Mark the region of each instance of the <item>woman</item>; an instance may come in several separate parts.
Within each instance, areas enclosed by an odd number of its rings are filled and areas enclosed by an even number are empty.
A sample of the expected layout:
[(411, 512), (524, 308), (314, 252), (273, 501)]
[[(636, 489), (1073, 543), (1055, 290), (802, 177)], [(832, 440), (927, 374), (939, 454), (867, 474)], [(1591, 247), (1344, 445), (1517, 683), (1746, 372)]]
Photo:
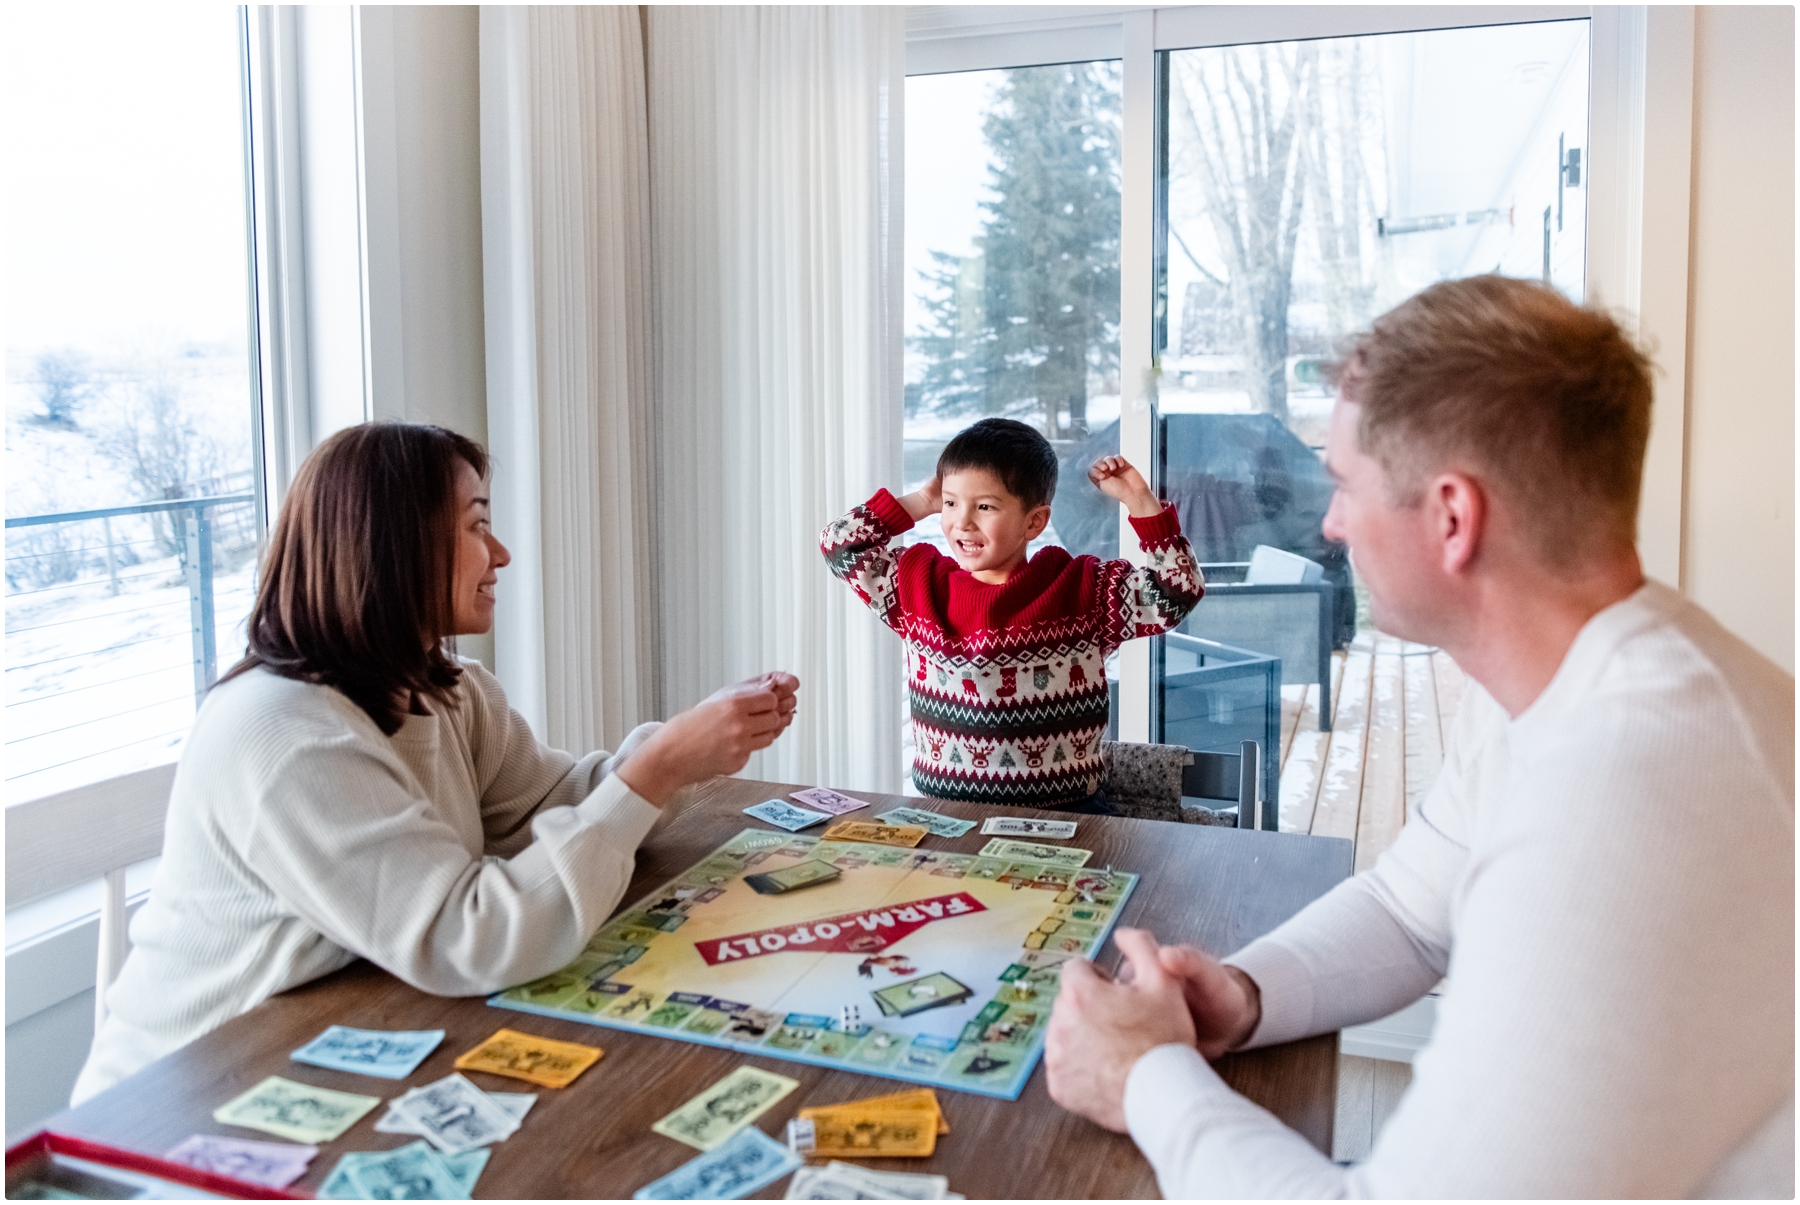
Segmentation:
[(622, 899), (636, 849), (685, 786), (736, 771), (791, 723), (797, 679), (777, 672), (728, 688), (663, 724), (639, 726), (613, 755), (601, 750), (578, 759), (540, 744), (485, 668), (445, 652), (446, 638), (491, 629), (497, 573), (511, 558), (489, 529), (486, 454), (470, 440), (438, 427), (383, 423), (350, 428), (327, 439), (302, 465), (274, 529), (249, 627), (249, 654), (207, 695), (182, 755), (171, 794), (163, 856), (151, 894), (131, 926), (133, 949), (108, 997), (109, 1014), (74, 1090), (76, 1104), (269, 997), (365, 957), (422, 990), (445, 995), (484, 994), (566, 965)]

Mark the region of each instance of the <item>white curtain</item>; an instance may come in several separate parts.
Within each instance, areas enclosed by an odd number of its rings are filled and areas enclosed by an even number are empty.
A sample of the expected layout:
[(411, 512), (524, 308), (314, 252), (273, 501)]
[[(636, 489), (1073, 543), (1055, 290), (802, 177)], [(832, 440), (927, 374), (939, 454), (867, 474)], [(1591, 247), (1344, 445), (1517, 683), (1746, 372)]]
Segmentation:
[(647, 8), (659, 572), (663, 702), (671, 710), (689, 705), (725, 681), (779, 667), (801, 677), (800, 714), (792, 730), (745, 771), (758, 778), (896, 791), (900, 785), (901, 680), (899, 643), (828, 573), (815, 542), (823, 524), (882, 485), (898, 488), (900, 475), (900, 174), (904, 10), (897, 7), (655, 7)]
[(616, 745), (630, 727), (658, 713), (651, 470), (648, 145), (642, 31), (637, 7), (482, 7), (480, 17), (482, 195), (489, 434), (496, 464), (493, 483), (496, 532), (516, 558), (500, 581), (495, 665), (510, 698), (549, 744), (578, 752)]

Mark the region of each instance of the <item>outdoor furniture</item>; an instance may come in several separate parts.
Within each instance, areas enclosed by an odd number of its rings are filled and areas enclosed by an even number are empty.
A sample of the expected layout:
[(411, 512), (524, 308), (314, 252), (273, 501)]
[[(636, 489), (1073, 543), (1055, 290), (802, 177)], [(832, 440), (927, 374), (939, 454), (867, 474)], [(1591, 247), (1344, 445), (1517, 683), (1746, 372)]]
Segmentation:
[(1319, 731), (1331, 731), (1331, 659), (1338, 590), (1317, 562), (1265, 545), (1257, 546), (1250, 561), (1202, 565), (1206, 578), (1205, 596), (1177, 630), (1188, 635), (1269, 654), (1281, 660), (1283, 685), (1316, 684), (1320, 689)]
[[(1202, 752), (1241, 756), (1244, 742), (1254, 742), (1267, 753), (1259, 757), (1262, 800), (1279, 800), (1279, 759), (1274, 752), (1280, 748), (1282, 658), (1278, 656), (1173, 632), (1161, 637), (1160, 719), (1157, 730), (1162, 742)], [(1264, 808), (1260, 828), (1276, 830), (1277, 808)]]

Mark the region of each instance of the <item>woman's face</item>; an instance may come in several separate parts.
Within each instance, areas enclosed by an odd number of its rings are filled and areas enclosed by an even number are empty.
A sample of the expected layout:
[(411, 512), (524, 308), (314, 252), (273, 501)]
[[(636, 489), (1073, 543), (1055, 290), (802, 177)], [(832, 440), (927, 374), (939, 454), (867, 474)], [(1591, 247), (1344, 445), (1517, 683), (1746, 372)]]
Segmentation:
[(457, 483), (457, 540), (453, 566), (454, 622), (453, 635), (473, 635), (486, 633), (492, 629), (496, 601), (494, 591), (498, 570), (510, 563), (510, 553), (491, 533), (489, 507), (486, 484), (469, 463), (459, 460)]

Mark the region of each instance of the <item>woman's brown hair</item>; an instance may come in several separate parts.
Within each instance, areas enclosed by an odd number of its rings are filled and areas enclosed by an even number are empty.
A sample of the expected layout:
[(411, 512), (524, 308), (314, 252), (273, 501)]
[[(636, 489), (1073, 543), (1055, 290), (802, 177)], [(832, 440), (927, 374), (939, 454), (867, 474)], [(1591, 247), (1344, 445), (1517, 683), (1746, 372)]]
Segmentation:
[(453, 563), (457, 528), (456, 483), (459, 465), (465, 463), (485, 478), (489, 460), (479, 444), (438, 426), (384, 422), (358, 425), (331, 435), (306, 458), (290, 486), (262, 565), (259, 590), (248, 624), (248, 654), (221, 679), (221, 683), (259, 666), (282, 676), (336, 688), (363, 709), (388, 736), (398, 731), (413, 693), (449, 702), (462, 672), (441, 645), (454, 632)]

